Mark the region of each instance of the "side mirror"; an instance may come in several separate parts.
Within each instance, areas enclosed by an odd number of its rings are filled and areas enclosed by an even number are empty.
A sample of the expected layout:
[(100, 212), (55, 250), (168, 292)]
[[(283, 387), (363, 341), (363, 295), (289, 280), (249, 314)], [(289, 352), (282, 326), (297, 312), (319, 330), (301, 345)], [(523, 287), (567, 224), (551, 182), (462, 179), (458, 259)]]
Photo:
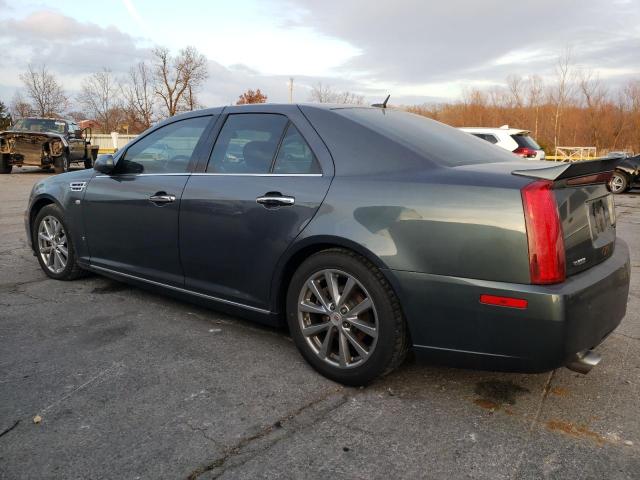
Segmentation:
[(103, 154), (99, 155), (94, 163), (94, 169), (99, 172), (108, 175), (112, 173), (115, 168), (114, 157), (110, 154)]
[(83, 139), (82, 130), (78, 129), (79, 130), (75, 130), (73, 134), (75, 138), (79, 139)]

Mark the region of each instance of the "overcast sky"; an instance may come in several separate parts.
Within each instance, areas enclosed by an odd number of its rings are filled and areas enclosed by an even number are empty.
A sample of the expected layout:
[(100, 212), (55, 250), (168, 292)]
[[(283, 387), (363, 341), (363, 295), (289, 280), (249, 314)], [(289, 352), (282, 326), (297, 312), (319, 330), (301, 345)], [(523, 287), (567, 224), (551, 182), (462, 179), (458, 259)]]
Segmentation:
[(133, 63), (146, 58), (154, 45), (163, 45), (175, 50), (192, 44), (208, 57), (210, 77), (200, 98), (208, 106), (232, 103), (247, 88), (261, 88), (273, 102), (288, 100), (287, 78), (295, 77), (295, 101), (308, 101), (310, 86), (320, 81), (335, 88), (364, 94), (368, 101), (379, 100), (390, 92), (394, 103), (414, 103), (459, 97), (463, 88), (501, 84), (509, 74), (550, 76), (558, 54), (570, 46), (576, 65), (596, 72), (612, 86), (640, 76), (640, 0), (546, 0), (524, 1), (502, 0), (448, 0), (444, 2), (397, 0), (201, 0), (185, 0), (166, 2), (158, 0), (84, 1), (67, 0), (11, 1), (0, 0), (0, 100), (8, 102), (20, 83), (17, 75), (30, 63), (45, 64), (58, 75), (69, 92), (78, 90), (82, 77), (108, 66), (117, 75), (123, 75)]

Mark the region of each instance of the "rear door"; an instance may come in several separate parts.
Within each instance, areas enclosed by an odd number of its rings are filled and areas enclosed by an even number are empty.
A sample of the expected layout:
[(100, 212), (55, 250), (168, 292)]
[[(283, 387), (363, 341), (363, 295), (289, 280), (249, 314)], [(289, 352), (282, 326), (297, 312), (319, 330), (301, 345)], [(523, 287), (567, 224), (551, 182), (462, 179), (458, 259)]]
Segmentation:
[(171, 285), (183, 286), (184, 278), (179, 256), (178, 241), (178, 224), (182, 192), (201, 151), (200, 144), (203, 133), (212, 120), (211, 115), (178, 120), (155, 129), (129, 146), (117, 163), (116, 170), (110, 175), (96, 175), (87, 186), (83, 204), (83, 216), (92, 265)]
[(280, 108), (255, 106), (250, 109), (233, 107), (226, 109), (208, 161), (190, 178), (183, 195), (180, 222), (181, 261), (185, 272), (185, 283), (188, 288), (219, 298), (262, 309), (269, 309), (271, 282), (276, 264), (286, 249), (315, 214), (326, 194), (333, 174), (333, 163), (325, 146), (296, 106), (285, 106)]

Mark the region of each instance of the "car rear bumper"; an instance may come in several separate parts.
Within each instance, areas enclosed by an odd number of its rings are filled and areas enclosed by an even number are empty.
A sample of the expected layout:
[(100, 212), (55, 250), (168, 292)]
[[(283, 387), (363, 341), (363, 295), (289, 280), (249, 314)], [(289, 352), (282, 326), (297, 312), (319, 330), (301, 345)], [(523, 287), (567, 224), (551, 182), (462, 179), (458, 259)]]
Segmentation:
[[(613, 256), (588, 270), (572, 276), (561, 284), (545, 286), (496, 282), (390, 270), (386, 271), (400, 298), (409, 326), (415, 351), (422, 356), (462, 366), (501, 370), (544, 371), (565, 365), (574, 358), (576, 353), (595, 347), (618, 326), (625, 314), (629, 288), (630, 270), (629, 249), (623, 241), (617, 240)], [(480, 304), (479, 299), (482, 294), (512, 297), (528, 300), (528, 308), (520, 309)]]

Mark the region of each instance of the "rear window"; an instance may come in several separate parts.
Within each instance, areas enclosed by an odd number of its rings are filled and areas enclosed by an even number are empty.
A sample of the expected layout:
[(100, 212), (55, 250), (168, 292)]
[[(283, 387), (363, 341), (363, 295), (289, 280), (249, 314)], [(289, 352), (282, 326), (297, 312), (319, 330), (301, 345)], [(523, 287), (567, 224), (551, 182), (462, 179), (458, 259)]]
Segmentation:
[(515, 134), (510, 136), (515, 140), (519, 147), (523, 147), (538, 150), (542, 149), (536, 142), (533, 138), (525, 134)]
[(479, 142), (467, 133), (419, 115), (394, 110), (377, 108), (346, 108), (333, 110), (334, 112), (355, 122), (414, 151), (435, 164), (450, 167), (464, 165), (503, 162), (516, 162), (519, 158), (504, 150), (496, 148), (489, 143)]

